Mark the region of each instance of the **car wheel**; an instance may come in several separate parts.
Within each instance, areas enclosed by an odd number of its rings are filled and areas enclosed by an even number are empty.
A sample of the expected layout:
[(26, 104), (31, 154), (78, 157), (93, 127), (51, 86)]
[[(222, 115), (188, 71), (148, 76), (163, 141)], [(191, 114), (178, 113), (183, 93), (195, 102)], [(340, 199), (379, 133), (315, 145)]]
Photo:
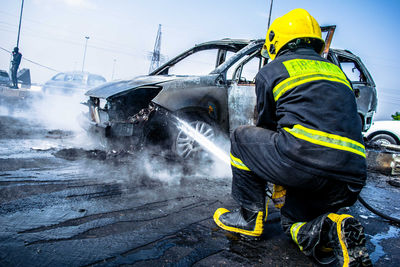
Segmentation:
[(183, 159), (195, 158), (199, 156), (199, 154), (204, 153), (204, 151), (200, 143), (192, 133), (192, 129), (197, 133), (211, 141), (214, 139), (216, 134), (214, 128), (209, 124), (205, 122), (200, 120), (190, 122), (186, 124), (188, 125), (183, 125), (182, 128), (178, 128), (178, 132), (176, 136), (174, 141), (173, 152), (179, 157)]
[[(182, 121), (177, 123), (174, 132), (171, 136), (171, 143), (172, 141), (171, 152), (176, 156), (181, 159), (194, 159), (208, 155), (201, 145), (201, 139), (204, 138), (210, 141), (214, 141), (217, 136), (219, 132), (215, 123), (207, 116), (203, 116), (199, 114), (194, 115), (190, 115), (187, 114), (179, 118), (184, 118)], [(197, 134), (200, 134), (200, 138), (196, 137)]]
[(371, 138), (370, 139), (371, 142), (378, 144), (389, 144), (396, 145), (398, 144), (394, 137), (388, 134), (381, 133), (376, 135)]

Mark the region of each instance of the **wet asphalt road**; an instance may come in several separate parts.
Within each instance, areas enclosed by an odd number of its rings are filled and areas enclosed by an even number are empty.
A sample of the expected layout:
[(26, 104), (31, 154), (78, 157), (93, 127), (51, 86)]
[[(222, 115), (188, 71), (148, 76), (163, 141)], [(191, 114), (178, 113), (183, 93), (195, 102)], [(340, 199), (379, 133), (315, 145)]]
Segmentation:
[[(189, 171), (178, 165), (151, 155), (111, 155), (97, 150), (81, 149), (72, 141), (74, 134), (64, 131), (54, 131), (27, 119), (0, 115), (0, 266), (180, 266), (317, 266), (309, 258), (305, 257), (283, 233), (279, 223), (279, 212), (272, 208), (263, 240), (252, 242), (240, 239), (217, 228), (212, 219), (213, 212), (220, 207), (232, 208), (236, 205), (230, 197), (230, 175), (215, 175), (215, 170), (202, 166), (200, 171)], [(374, 215), (358, 203), (348, 211), (357, 217), (365, 226), (367, 237), (367, 247), (375, 266), (400, 266), (400, 228)], [(400, 206), (399, 189), (388, 185), (387, 181), (390, 177), (370, 172), (368, 185), (361, 194), (376, 207), (394, 216), (400, 217)]]

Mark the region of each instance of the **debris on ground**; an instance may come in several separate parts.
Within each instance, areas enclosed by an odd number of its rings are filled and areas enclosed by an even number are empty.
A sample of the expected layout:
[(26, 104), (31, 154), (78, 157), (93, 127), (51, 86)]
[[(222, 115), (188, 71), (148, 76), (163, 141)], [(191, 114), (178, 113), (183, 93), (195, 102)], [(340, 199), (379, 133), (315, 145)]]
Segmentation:
[(368, 169), (380, 172), (387, 175), (400, 175), (400, 146), (394, 145), (380, 144), (376, 144), (366, 143), (367, 151), (367, 163)]
[(72, 161), (80, 159), (86, 159), (84, 158), (91, 159), (106, 160), (107, 158), (107, 152), (101, 150), (95, 149), (91, 150), (87, 150), (80, 148), (68, 148), (66, 149), (62, 149), (52, 154), (54, 155), (54, 156), (68, 160)]

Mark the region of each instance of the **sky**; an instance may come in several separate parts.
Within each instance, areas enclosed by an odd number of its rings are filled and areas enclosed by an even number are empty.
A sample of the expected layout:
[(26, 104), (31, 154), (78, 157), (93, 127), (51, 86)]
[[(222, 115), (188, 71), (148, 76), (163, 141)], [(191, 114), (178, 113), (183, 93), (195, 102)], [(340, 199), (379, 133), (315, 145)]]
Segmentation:
[[(30, 68), (32, 81), (36, 83), (44, 83), (58, 72), (75, 70), (82, 71), (86, 37), (88, 36), (84, 70), (104, 76), (107, 80), (116, 79), (128, 79), (140, 75), (147, 74), (150, 66), (149, 54), (153, 50), (159, 24), (162, 25), (161, 53), (167, 58), (171, 58), (197, 43), (225, 38), (265, 39), (269, 14), (270, 0), (204, 0), (200, 1), (186, 0), (146, 0), (25, 0), (22, 19), (19, 47), (24, 57), (19, 68)], [(378, 93), (378, 109), (375, 120), (391, 119), (390, 115), (400, 110), (400, 94), (397, 76), (400, 72), (398, 45), (400, 41), (399, 27), (400, 1), (396, 0), (336, 0), (328, 1), (306, 0), (274, 0), (271, 19), (281, 16), (295, 8), (304, 8), (316, 18), (320, 25), (337, 25), (331, 47), (348, 49), (361, 58), (371, 74), (376, 84)], [(16, 45), (21, 4), (22, 0), (0, 0), (0, 69), (9, 70), (11, 57), (9, 53)]]

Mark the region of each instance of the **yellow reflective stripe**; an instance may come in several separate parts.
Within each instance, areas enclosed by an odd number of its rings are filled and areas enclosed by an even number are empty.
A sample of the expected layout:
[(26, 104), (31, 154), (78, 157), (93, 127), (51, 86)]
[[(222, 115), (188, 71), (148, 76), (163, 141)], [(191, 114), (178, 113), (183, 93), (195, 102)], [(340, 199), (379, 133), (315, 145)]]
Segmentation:
[(270, 198), (268, 198), (266, 203), (265, 206), (266, 207), (265, 214), (264, 222), (266, 222), (268, 217), (268, 207)]
[(307, 128), (298, 124), (293, 126), (293, 128), (284, 127), (282, 128), (294, 136), (300, 139), (319, 145), (332, 148), (346, 151), (354, 153), (366, 158), (365, 149), (364, 145), (351, 139), (337, 135), (324, 132)]
[(230, 155), (231, 161), (231, 165), (239, 169), (243, 170), (250, 171), (250, 170), (240, 159), (235, 157), (231, 154)]
[(300, 76), (288, 78), (283, 81), (276, 86), (274, 87), (273, 92), (274, 98), (276, 102), (285, 92), (298, 86), (309, 82), (321, 80), (327, 80), (341, 83), (347, 86), (352, 90), (352, 88), (348, 81), (339, 78), (331, 75), (317, 73), (313, 74), (308, 74)]
[(291, 236), (293, 241), (299, 246), (300, 250), (303, 250), (303, 247), (299, 245), (297, 237), (298, 235), (298, 233), (301, 227), (307, 223), (305, 222), (300, 222), (293, 224), (290, 229)]
[(290, 77), (284, 80), (274, 87), (273, 91), (275, 102), (279, 99), (282, 94), (293, 88), (302, 84), (314, 81), (321, 80), (327, 80), (341, 83), (347, 86), (352, 90), (351, 84), (350, 84), (342, 70), (335, 64), (323, 61), (303, 59), (295, 59), (282, 62), (288, 72)]
[(342, 70), (336, 65), (332, 63), (323, 61), (306, 59), (291, 59), (293, 60), (284, 61), (283, 64), (287, 70), (291, 78), (292, 77), (306, 74), (315, 73), (322, 73), (340, 77), (345, 80), (347, 80)]
[(263, 213), (262, 211), (258, 212), (258, 214), (256, 220), (255, 227), (253, 231), (247, 230), (242, 229), (229, 226), (228, 226), (224, 224), (219, 220), (220, 216), (230, 211), (224, 208), (218, 208), (214, 214), (213, 218), (216, 224), (223, 229), (229, 231), (239, 233), (250, 236), (255, 236), (257, 237), (261, 235), (263, 231)]
[(328, 216), (328, 218), (335, 222), (336, 224), (337, 229), (336, 230), (338, 234), (338, 239), (339, 239), (342, 250), (344, 262), (343, 265), (347, 267), (349, 264), (349, 256), (348, 251), (346, 245), (343, 240), (341, 225), (342, 227), (342, 222), (345, 218), (354, 217), (352, 216), (347, 214), (337, 215), (339, 214), (330, 213)]

